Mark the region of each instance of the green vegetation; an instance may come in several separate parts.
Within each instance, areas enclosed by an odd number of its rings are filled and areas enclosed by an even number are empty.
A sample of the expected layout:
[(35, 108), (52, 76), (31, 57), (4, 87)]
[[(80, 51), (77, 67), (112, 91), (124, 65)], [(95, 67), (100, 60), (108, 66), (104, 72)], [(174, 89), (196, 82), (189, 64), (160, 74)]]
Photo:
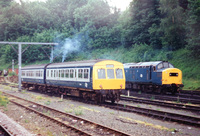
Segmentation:
[(50, 105), (51, 101), (49, 100), (45, 102), (46, 105)]
[[(48, 0), (45, 2), (26, 2), (22, 1), (21, 5), (13, 0), (2, 0), (0, 3), (0, 41), (36, 42), (59, 42), (59, 45), (54, 47), (54, 53), (51, 52), (52, 47), (39, 45), (29, 47), (22, 56), (22, 66), (33, 64), (42, 64), (51, 62), (48, 56), (54, 55), (54, 62), (95, 59), (113, 59), (124, 63), (146, 61), (167, 60), (183, 71), (183, 77), (184, 89), (200, 89), (200, 75), (199, 71), (200, 63), (200, 6), (200, 0), (132, 0), (127, 10), (123, 12), (114, 7), (110, 7), (105, 0)], [(17, 63), (17, 55), (10, 45), (0, 45), (0, 70), (11, 68), (12, 58)], [(23, 45), (24, 50), (29, 45)], [(70, 47), (66, 46), (66, 41)], [(15, 64), (15, 68), (19, 67)]]
[(75, 115), (79, 116), (84, 114), (83, 113), (83, 112), (81, 108), (76, 108), (74, 111)]
[(9, 102), (8, 98), (2, 95), (2, 92), (0, 92), (0, 106), (8, 107), (7, 106), (7, 105)]

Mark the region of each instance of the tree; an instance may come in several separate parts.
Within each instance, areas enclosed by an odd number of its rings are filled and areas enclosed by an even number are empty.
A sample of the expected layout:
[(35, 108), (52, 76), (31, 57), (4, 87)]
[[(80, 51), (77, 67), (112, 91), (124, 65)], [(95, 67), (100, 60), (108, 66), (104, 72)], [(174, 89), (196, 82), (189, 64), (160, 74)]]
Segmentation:
[(160, 22), (160, 12), (158, 8), (159, 8), (159, 1), (157, 0), (133, 0), (130, 5), (130, 9), (131, 19), (128, 28), (130, 30), (127, 34), (127, 38), (124, 39), (128, 40), (127, 43), (129, 47), (133, 44), (135, 44), (144, 43), (149, 45), (152, 44), (156, 44), (158, 43), (154, 41), (156, 40), (160, 40), (157, 38), (153, 39), (152, 36), (154, 37), (154, 35), (153, 31), (150, 31), (148, 30), (154, 28), (154, 26), (159, 26)]
[(189, 2), (189, 9), (187, 23), (187, 41), (186, 39), (187, 43), (187, 48), (191, 50), (192, 55), (198, 58), (200, 58), (200, 28), (200, 0), (188, 0)]
[(13, 0), (1, 0), (0, 2), (0, 6), (5, 7), (10, 6), (10, 5)]
[(185, 17), (183, 8), (179, 5), (179, 0), (160, 0), (161, 6), (160, 8), (164, 17), (161, 20), (161, 30), (163, 34), (162, 38), (161, 36), (162, 41), (162, 45), (166, 47), (169, 50), (177, 50), (177, 49), (185, 47), (185, 34), (186, 36), (185, 29)]

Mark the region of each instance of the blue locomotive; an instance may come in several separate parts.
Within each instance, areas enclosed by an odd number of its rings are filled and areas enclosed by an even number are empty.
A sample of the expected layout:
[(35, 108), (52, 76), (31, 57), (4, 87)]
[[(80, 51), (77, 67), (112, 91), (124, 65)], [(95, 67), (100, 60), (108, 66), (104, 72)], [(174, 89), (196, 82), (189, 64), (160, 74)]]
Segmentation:
[(144, 92), (152, 92), (165, 93), (169, 92), (174, 94), (175, 93), (177, 92), (180, 87), (183, 87), (182, 80), (182, 71), (176, 68), (170, 63), (166, 61), (155, 61), (153, 62), (146, 62), (132, 63), (128, 63), (124, 64), (124, 67), (126, 79), (126, 89), (130, 90), (133, 89), (138, 89)]

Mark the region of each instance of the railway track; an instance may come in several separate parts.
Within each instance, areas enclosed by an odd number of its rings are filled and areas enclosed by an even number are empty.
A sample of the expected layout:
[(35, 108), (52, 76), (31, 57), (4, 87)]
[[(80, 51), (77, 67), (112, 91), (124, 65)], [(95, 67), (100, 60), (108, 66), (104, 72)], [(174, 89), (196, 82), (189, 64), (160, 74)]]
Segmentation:
[(0, 136), (13, 136), (6, 128), (1, 125), (0, 126)]
[[(145, 98), (156, 100), (161, 100), (172, 101), (176, 102), (189, 103), (196, 104), (200, 104), (200, 98), (200, 97), (198, 97), (199, 99), (196, 99), (191, 96), (189, 97), (182, 97), (180, 94), (180, 96), (178, 95), (174, 96), (170, 95), (166, 95), (150, 94), (144, 93), (130, 92), (130, 96)], [(128, 95), (126, 94), (124, 93), (124, 95)]]
[(140, 98), (134, 97), (121, 96), (121, 100), (134, 102), (138, 103), (142, 103), (154, 105), (159, 106), (173, 108), (175, 109), (186, 110), (194, 112), (200, 114), (200, 106), (189, 105), (185, 104), (177, 103), (168, 102), (157, 100), (153, 100)]
[[(3, 94), (9, 96), (10, 102), (27, 109), (28, 110), (36, 113), (43, 117), (48, 119), (61, 125), (62, 126), (64, 126), (74, 132), (73, 133), (73, 134), (78, 135), (90, 136), (95, 135), (95, 136), (102, 135), (111, 135), (126, 136), (130, 135), (125, 133), (100, 124), (95, 123), (91, 121), (75, 116), (71, 114), (67, 113), (51, 108), (47, 106), (36, 103), (13, 95), (3, 92)], [(44, 111), (48, 112), (48, 115), (44, 114)]]
[(107, 103), (102, 105), (105, 106), (105, 107), (117, 110), (120, 110), (130, 112), (141, 114), (155, 118), (157, 118), (163, 120), (169, 121), (173, 121), (185, 124), (194, 125), (192, 126), (200, 127), (200, 118), (198, 117), (190, 116), (174, 113), (172, 113), (164, 111), (150, 109), (144, 108), (139, 107), (135, 106), (120, 104), (113, 104)]

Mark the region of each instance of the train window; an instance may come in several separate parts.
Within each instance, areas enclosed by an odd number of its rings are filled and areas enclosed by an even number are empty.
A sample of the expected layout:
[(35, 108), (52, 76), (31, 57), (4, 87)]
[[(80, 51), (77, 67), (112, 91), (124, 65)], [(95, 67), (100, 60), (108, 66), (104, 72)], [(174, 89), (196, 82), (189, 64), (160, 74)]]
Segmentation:
[(163, 67), (163, 63), (161, 63), (158, 65), (158, 69), (162, 69)]
[(61, 70), (61, 75), (60, 73), (61, 78), (64, 78), (64, 70)]
[(70, 78), (74, 78), (74, 70), (72, 69), (70, 69)]
[(84, 79), (88, 79), (89, 75), (89, 70), (88, 69), (84, 69)]
[(114, 69), (107, 69), (107, 78), (110, 79), (114, 79), (115, 78), (114, 75)]
[(169, 68), (174, 68), (174, 66), (173, 65), (169, 63)]
[(83, 78), (83, 69), (78, 69), (78, 78)]
[(36, 75), (36, 77), (39, 77), (39, 71), (35, 71)]
[(46, 76), (49, 77), (49, 70), (46, 71)]
[(59, 77), (59, 70), (56, 70), (56, 77)]
[(98, 79), (105, 79), (106, 77), (105, 73), (105, 69), (98, 69)]
[(65, 70), (65, 78), (69, 78), (69, 70)]
[(53, 77), (56, 77), (56, 70), (54, 70), (53, 75)]
[(51, 77), (53, 77), (53, 70), (51, 70)]
[(25, 76), (25, 71), (22, 71), (22, 76)]
[(123, 79), (123, 74), (122, 69), (117, 69), (115, 70), (116, 72), (116, 78), (119, 79)]
[(107, 64), (106, 67), (109, 68), (113, 68), (115, 66), (111, 64)]
[(164, 62), (163, 64), (164, 68), (169, 68), (169, 63), (168, 62)]

